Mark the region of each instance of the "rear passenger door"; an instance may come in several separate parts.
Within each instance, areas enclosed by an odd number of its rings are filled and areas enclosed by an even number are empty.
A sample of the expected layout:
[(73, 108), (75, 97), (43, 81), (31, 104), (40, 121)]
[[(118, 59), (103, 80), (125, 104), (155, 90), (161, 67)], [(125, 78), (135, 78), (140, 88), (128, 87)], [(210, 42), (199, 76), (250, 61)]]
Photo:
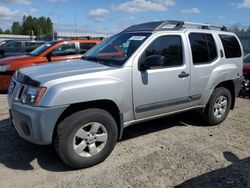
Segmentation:
[[(191, 63), (192, 61), (191, 68), (191, 73), (192, 75), (191, 80), (191, 84), (190, 95), (200, 96), (198, 98), (202, 99), (202, 96), (209, 96), (210, 94), (208, 91), (208, 83), (212, 72), (219, 64), (221, 57), (219, 56), (220, 52), (220, 48), (216, 45), (215, 40), (218, 40), (217, 35), (212, 33), (207, 32), (201, 33), (195, 32), (191, 32), (187, 34), (189, 40), (191, 53)], [(195, 105), (200, 105), (201, 101), (201, 100), (197, 100)]]
[[(187, 56), (187, 52), (186, 39), (184, 35), (180, 34), (174, 35), (163, 35), (153, 39), (143, 51), (143, 52), (138, 59), (134, 64), (133, 69), (133, 97), (134, 101), (135, 115), (136, 119), (140, 119), (154, 116), (179, 110), (188, 107), (190, 100), (189, 96), (190, 76), (190, 68)], [(163, 65), (157, 67), (152, 67), (144, 71), (138, 70), (138, 65), (142, 56), (145, 56), (144, 60), (145, 59), (151, 56), (155, 56), (156, 55), (164, 56), (166, 61)]]

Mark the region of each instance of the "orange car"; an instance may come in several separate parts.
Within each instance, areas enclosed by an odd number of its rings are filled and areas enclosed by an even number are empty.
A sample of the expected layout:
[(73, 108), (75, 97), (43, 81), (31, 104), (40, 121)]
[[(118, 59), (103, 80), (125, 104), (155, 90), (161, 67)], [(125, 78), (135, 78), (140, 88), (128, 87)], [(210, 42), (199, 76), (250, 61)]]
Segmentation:
[(27, 55), (11, 57), (5, 58), (0, 60), (0, 92), (7, 91), (9, 83), (11, 79), (14, 72), (19, 69), (24, 67), (31, 66), (36, 64), (66, 60), (75, 59), (80, 59), (85, 52), (86, 52), (101, 41), (100, 39), (77, 39), (75, 40), (66, 40), (52, 41), (40, 46), (33, 51)]

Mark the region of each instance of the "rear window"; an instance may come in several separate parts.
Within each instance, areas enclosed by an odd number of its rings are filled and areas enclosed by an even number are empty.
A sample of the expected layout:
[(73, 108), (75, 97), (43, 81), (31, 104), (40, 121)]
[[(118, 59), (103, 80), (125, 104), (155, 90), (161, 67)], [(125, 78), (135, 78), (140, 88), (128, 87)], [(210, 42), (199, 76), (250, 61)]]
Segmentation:
[(235, 36), (229, 35), (221, 35), (223, 34), (219, 35), (220, 38), (222, 42), (224, 49), (226, 58), (234, 58), (241, 57), (242, 55), (240, 45), (238, 41)]
[(215, 42), (213, 37), (211, 34), (199, 33), (190, 33), (189, 36), (190, 43), (191, 45), (193, 61), (193, 64), (206, 64), (210, 63), (217, 58), (217, 50)]

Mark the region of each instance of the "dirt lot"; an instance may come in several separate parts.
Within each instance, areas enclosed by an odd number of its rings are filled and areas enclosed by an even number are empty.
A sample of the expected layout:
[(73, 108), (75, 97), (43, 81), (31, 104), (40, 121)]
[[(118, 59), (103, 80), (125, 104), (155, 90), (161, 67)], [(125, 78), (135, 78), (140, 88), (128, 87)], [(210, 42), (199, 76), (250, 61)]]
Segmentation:
[(118, 143), (115, 149), (109, 158), (101, 164), (91, 168), (77, 171), (71, 170), (60, 161), (51, 146), (37, 146), (29, 143), (21, 139), (10, 125), (8, 117), (7, 104), (5, 95), (0, 95), (0, 187), (84, 187), (172, 187), (176, 186), (183, 187), (246, 187), (250, 168), (250, 99), (237, 99), (236, 109), (232, 111), (226, 121), (221, 125), (212, 127), (202, 126), (196, 114), (192, 113), (187, 113), (162, 119), (141, 124), (127, 128), (124, 134), (122, 141)]

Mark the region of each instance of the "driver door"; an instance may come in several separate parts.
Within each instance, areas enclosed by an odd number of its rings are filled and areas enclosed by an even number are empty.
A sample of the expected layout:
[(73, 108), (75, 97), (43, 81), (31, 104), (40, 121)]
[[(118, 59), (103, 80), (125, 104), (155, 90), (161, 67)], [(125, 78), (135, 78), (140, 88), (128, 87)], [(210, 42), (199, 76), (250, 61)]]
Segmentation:
[[(186, 49), (188, 49), (185, 43), (185, 36), (181, 34), (177, 35), (163, 35), (155, 38), (146, 48), (140, 57), (136, 58), (133, 68), (133, 91), (134, 107), (135, 119), (141, 119), (159, 115), (179, 110), (188, 107), (190, 98), (189, 96), (190, 84), (190, 63), (186, 56), (187, 52)], [(165, 63), (160, 66), (151, 67), (143, 72), (138, 69), (138, 64), (143, 58), (143, 62), (144, 60), (153, 55), (159, 55), (165, 57)], [(142, 56), (146, 57), (141, 58)]]
[(53, 49), (52, 53), (51, 54), (51, 60), (52, 62), (55, 61), (69, 60), (74, 59), (78, 59), (83, 55), (77, 54), (76, 45), (76, 43), (74, 42), (64, 42), (64, 43), (60, 45)]

